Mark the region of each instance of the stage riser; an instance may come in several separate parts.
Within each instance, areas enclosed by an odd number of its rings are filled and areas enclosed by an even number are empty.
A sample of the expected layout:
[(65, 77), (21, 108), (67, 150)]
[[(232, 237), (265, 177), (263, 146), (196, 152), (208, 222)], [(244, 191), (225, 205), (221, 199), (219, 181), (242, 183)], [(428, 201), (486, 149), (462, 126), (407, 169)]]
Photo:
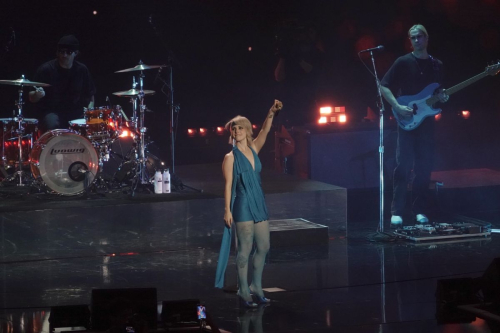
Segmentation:
[[(79, 208), (72, 208), (4, 213), (0, 215), (1, 233), (4, 243), (13, 245), (2, 249), (2, 261), (13, 261), (31, 259), (102, 255), (115, 253), (146, 252), (165, 250), (191, 249), (197, 247), (210, 247), (217, 248), (220, 244), (224, 224), (223, 219), (223, 210), (224, 204), (222, 198), (195, 200)], [(332, 235), (346, 235), (346, 191), (342, 190), (272, 194), (266, 196), (271, 219), (303, 218), (312, 222), (328, 226)]]
[[(308, 157), (310, 179), (316, 180), (350, 189), (379, 187), (379, 131), (377, 127), (369, 129), (360, 124), (342, 129), (334, 127), (319, 129), (311, 129), (310, 135), (301, 140), (308, 140), (309, 153)], [(457, 117), (454, 121), (440, 121), (435, 123), (435, 135), (434, 170), (451, 170), (485, 168), (497, 169), (500, 165), (500, 154), (496, 151), (500, 140), (493, 127), (485, 127), (485, 119), (471, 119), (466, 121)], [(397, 130), (392, 122), (384, 130), (384, 168), (386, 187), (392, 186), (392, 176), (395, 165), (397, 138)]]

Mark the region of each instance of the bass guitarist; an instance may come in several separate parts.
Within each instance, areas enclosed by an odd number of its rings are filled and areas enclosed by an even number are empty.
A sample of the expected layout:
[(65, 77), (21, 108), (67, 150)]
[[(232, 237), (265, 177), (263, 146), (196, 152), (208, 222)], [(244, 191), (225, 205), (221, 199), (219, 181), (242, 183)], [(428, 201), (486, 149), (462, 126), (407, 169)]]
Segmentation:
[[(418, 223), (428, 223), (429, 219), (426, 215), (429, 202), (428, 191), (433, 163), (434, 145), (434, 117), (427, 117), (418, 127), (411, 130), (406, 130), (398, 126), (398, 136), (396, 156), (396, 167), (394, 171), (393, 198), (391, 210), (391, 227), (398, 227), (402, 225), (409, 177), (412, 170), (415, 176), (412, 187), (413, 201), (413, 213)], [(443, 74), (443, 63), (429, 55), (427, 51), (429, 37), (424, 25), (418, 24), (411, 27), (408, 32), (408, 36), (411, 42), (413, 52), (400, 57), (396, 60), (384, 77), (381, 82), (382, 94), (392, 107), (397, 116), (403, 119), (411, 118), (415, 110), (411, 106), (399, 104), (395, 96), (416, 95), (432, 82), (442, 84)], [(440, 101), (445, 102), (450, 98), (442, 91), (437, 93)]]

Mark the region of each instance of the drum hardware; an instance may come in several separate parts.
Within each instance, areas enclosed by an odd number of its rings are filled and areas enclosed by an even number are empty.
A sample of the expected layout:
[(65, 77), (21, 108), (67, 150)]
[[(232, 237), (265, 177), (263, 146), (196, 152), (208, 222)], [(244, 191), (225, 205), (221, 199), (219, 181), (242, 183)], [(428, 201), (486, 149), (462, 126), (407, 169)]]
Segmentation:
[[(23, 118), (22, 111), (24, 103), (23, 98), (23, 91), (25, 86), (34, 86), (47, 87), (51, 85), (39, 82), (34, 82), (27, 79), (22, 75), (20, 79), (14, 80), (0, 80), (0, 84), (8, 85), (12, 85), (19, 86), (18, 93), (19, 95), (18, 99), (15, 103), (18, 109), (17, 115), (14, 115), (14, 121), (17, 122), (17, 126), (16, 133), (17, 137), (18, 161), (18, 170), (13, 176), (12, 180), (17, 176), (19, 180), (17, 186), (23, 186), (27, 183), (30, 176), (29, 175), (25, 176), (25, 172), (23, 170), (23, 147), (24, 127), (25, 123)], [(2, 142), (4, 146), (2, 150), (3, 152), (5, 148), (5, 142)], [(3, 155), (2, 160), (4, 159), (5, 155)]]
[[(130, 96), (132, 99), (133, 108), (134, 112), (132, 121), (134, 125), (134, 129), (138, 132), (138, 142), (139, 146), (138, 148), (137, 169), (136, 178), (133, 182), (132, 191), (132, 196), (139, 183), (143, 186), (150, 184), (150, 178), (147, 173), (145, 152), (146, 142), (145, 134), (148, 130), (144, 125), (144, 114), (147, 106), (144, 103), (144, 97), (146, 94), (144, 88), (144, 70), (158, 68), (162, 68), (164, 65), (155, 65), (151, 66), (143, 64), (140, 60), (138, 65), (132, 68), (121, 70), (114, 73), (121, 73), (135, 71), (139, 71), (138, 80), (139, 89), (137, 94)], [(136, 88), (137, 84), (134, 75), (133, 79), (132, 90), (137, 90)], [(139, 114), (137, 118), (137, 102), (139, 102)], [(119, 94), (123, 96), (125, 94)]]

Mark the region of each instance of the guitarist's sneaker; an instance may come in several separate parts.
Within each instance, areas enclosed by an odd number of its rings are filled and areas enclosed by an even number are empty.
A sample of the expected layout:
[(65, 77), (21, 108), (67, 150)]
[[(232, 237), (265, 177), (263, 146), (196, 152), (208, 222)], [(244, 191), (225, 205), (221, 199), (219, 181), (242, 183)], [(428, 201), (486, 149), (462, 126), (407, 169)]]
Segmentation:
[(416, 217), (417, 222), (420, 223), (429, 223), (429, 220), (426, 215), (422, 214), (417, 214)]
[(391, 221), (391, 228), (395, 229), (398, 228), (402, 227), (403, 220), (401, 216), (393, 215), (392, 214)]

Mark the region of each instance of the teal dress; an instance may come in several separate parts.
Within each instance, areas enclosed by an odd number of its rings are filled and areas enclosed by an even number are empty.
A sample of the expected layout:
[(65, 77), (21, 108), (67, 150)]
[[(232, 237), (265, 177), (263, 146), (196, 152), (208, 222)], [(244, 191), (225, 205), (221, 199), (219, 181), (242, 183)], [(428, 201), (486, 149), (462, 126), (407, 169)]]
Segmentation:
[[(231, 203), (230, 208), (235, 222), (253, 221), (256, 223), (263, 221), (268, 220), (268, 213), (262, 188), (260, 174), (262, 167), (259, 157), (251, 147), (254, 158), (255, 171), (249, 161), (237, 147), (233, 147), (234, 164), (233, 167), (233, 178), (231, 194)], [(223, 288), (224, 280), (224, 275), (229, 256), (231, 241), (231, 229), (225, 226), (222, 241), (217, 268), (215, 286), (218, 288)]]

